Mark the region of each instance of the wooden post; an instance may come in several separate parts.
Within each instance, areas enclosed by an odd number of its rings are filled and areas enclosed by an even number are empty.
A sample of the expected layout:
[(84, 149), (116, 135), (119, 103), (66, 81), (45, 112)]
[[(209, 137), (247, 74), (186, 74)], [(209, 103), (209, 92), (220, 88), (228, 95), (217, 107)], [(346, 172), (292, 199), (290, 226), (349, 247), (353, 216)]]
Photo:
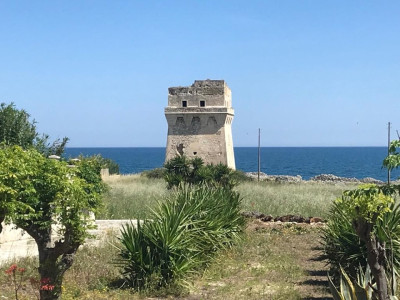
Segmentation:
[(260, 181), (260, 129), (259, 127), (258, 134), (258, 181)]
[[(390, 154), (389, 150), (390, 146), (390, 134), (391, 124), (392, 123), (388, 122), (388, 155)], [(388, 175), (387, 182), (388, 180), (388, 185), (390, 185), (390, 172), (391, 174), (389, 167), (388, 170)]]

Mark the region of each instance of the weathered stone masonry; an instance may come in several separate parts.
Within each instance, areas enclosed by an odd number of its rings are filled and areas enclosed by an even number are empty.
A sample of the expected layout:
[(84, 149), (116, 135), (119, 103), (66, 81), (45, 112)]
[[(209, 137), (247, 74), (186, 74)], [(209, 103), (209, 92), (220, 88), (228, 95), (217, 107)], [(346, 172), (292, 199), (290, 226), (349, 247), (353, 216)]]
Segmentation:
[(235, 170), (235, 163), (232, 138), (232, 131), (231, 126), (234, 114), (231, 97), (231, 91), (224, 80), (196, 80), (190, 87), (170, 87), (168, 97), (168, 105), (165, 109), (165, 114), (168, 124), (168, 133), (166, 153), (166, 161), (178, 155), (184, 155), (190, 158), (199, 157), (203, 159), (205, 163), (211, 163), (215, 164), (222, 163)]

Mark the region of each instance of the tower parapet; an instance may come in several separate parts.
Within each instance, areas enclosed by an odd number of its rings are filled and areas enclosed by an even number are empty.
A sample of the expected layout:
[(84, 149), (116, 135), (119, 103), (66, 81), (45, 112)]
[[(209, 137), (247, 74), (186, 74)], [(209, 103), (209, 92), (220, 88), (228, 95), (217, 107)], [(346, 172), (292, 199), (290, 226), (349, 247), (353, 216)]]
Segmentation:
[(190, 158), (199, 157), (203, 159), (205, 163), (211, 163), (215, 164), (222, 163), (235, 170), (235, 163), (232, 138), (232, 131), (231, 126), (234, 114), (231, 97), (231, 91), (224, 80), (196, 80), (190, 87), (170, 87), (168, 90), (168, 105), (165, 109), (165, 114), (168, 124), (168, 133), (166, 153), (166, 161), (178, 155), (184, 155)]

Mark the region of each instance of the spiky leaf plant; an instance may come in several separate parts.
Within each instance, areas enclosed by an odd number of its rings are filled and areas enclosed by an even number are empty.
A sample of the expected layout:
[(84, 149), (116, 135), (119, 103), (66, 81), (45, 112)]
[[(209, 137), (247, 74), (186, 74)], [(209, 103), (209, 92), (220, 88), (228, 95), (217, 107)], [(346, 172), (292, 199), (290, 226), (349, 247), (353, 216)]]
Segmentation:
[(122, 268), (122, 272), (128, 284), (137, 289), (145, 288), (150, 285), (154, 287), (161, 287), (180, 280), (187, 274), (197, 272), (206, 266), (217, 250), (229, 247), (239, 238), (244, 226), (244, 220), (240, 213), (240, 206), (241, 200), (239, 194), (228, 189), (218, 188), (203, 185), (197, 187), (181, 186), (171, 197), (160, 203), (156, 210), (152, 212), (151, 220), (145, 222), (141, 225), (127, 224), (122, 230), (119, 264)]

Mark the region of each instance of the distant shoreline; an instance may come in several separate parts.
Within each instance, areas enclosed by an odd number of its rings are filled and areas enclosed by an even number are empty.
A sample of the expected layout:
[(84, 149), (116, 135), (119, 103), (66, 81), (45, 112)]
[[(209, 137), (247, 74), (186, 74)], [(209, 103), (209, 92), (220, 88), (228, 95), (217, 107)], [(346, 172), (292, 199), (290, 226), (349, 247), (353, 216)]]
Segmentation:
[[(166, 149), (166, 147), (164, 146), (71, 146), (69, 147), (64, 148), (66, 149)], [(386, 148), (387, 150), (387, 146), (262, 146), (261, 149), (266, 148)], [(234, 149), (237, 148), (259, 148), (256, 146), (235, 146)]]

